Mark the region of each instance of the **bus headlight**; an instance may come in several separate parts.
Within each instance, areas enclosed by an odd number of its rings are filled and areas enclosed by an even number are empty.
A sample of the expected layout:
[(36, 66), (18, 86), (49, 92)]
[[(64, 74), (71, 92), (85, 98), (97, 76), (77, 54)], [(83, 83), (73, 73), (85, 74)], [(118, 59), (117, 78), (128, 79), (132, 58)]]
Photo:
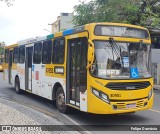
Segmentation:
[(151, 89), (148, 95), (148, 100), (152, 97), (153, 91), (153, 89)]
[(92, 87), (92, 93), (100, 99), (108, 103), (109, 105), (110, 103), (110, 101), (108, 95), (100, 91), (99, 91)]
[(107, 94), (101, 93), (101, 99), (109, 104), (110, 104), (109, 98)]
[(100, 97), (99, 91), (98, 91), (93, 88), (92, 87), (92, 92), (95, 96)]

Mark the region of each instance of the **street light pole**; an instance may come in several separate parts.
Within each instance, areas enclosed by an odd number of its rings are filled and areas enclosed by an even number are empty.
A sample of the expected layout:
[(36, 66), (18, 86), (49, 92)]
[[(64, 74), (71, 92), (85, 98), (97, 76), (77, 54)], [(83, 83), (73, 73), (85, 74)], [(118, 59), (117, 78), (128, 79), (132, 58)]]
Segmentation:
[(50, 30), (44, 29), (42, 29), (51, 33), (52, 33)]

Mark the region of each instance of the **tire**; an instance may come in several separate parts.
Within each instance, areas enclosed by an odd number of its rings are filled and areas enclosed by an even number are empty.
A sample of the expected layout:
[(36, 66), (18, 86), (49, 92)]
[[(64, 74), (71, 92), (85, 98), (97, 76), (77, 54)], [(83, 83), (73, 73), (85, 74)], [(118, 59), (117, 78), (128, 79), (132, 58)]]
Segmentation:
[(62, 87), (59, 87), (56, 93), (56, 106), (58, 111), (64, 114), (69, 113), (69, 108), (65, 103), (65, 97), (64, 92)]
[(20, 84), (19, 79), (17, 76), (15, 79), (15, 90), (17, 94), (22, 94), (23, 92), (20, 88)]

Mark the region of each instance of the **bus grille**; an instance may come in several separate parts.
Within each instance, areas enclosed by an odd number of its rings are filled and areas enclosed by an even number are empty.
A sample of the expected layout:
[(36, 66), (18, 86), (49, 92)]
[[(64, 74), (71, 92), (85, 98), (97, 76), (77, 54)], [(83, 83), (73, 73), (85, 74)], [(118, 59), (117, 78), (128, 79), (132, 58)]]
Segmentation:
[(151, 85), (149, 81), (145, 81), (141, 82), (111, 82), (106, 85), (107, 88), (114, 90), (132, 90), (143, 89), (149, 87)]
[[(128, 109), (127, 106), (127, 104), (125, 103), (117, 103), (113, 105), (113, 108), (116, 110), (122, 110), (120, 109), (124, 110), (122, 109)], [(138, 108), (143, 107), (148, 104), (145, 104), (143, 100), (139, 100), (141, 101), (138, 101), (134, 104), (136, 104), (136, 107), (133, 108)], [(132, 110), (132, 107), (131, 108)]]
[(136, 105), (137, 109), (139, 107), (142, 107), (146, 105), (143, 100), (139, 101), (138, 101)]

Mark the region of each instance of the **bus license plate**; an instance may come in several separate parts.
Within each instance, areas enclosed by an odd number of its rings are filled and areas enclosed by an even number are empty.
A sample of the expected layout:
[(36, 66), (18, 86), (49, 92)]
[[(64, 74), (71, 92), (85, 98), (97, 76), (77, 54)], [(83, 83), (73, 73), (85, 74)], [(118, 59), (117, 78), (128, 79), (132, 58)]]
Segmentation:
[(134, 103), (130, 104), (127, 104), (126, 107), (129, 108), (135, 108), (136, 106), (136, 104)]

